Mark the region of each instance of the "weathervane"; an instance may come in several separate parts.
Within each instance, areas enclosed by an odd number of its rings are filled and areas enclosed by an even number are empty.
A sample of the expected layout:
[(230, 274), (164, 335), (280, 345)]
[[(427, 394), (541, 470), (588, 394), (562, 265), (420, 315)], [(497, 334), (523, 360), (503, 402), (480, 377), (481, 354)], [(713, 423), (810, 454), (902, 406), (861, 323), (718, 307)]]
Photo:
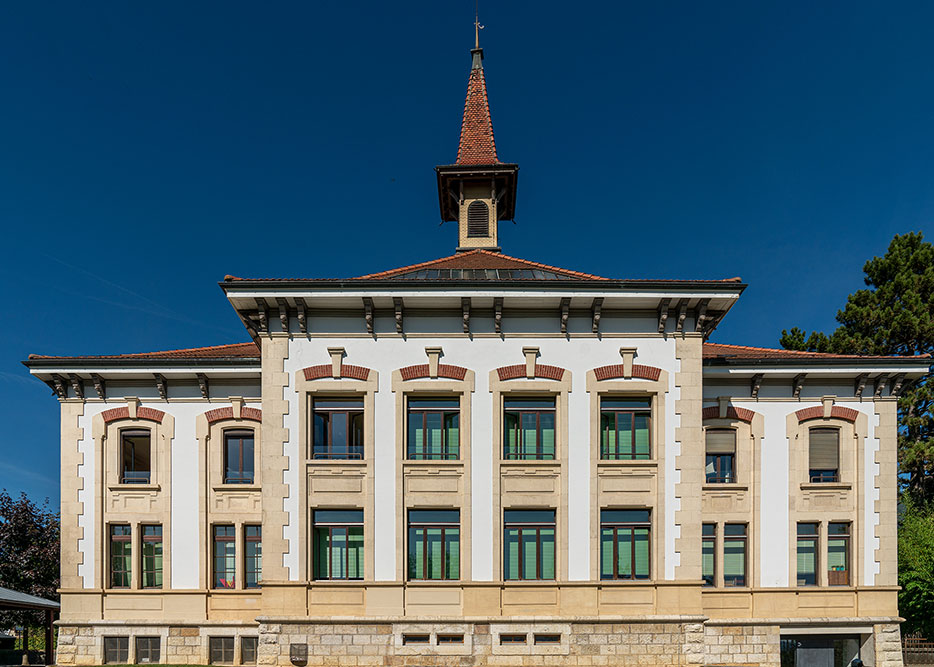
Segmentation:
[(475, 5), (475, 49), (479, 49), (479, 31), (486, 27), (479, 23), (478, 14), (479, 16), (478, 8), (479, 0), (476, 0)]

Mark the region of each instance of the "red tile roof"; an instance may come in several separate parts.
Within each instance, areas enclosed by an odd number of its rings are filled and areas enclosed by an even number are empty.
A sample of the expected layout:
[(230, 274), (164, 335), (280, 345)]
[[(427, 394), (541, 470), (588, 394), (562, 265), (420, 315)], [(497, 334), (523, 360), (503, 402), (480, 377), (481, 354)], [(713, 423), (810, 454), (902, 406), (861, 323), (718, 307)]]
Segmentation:
[(206, 359), (257, 358), (261, 355), (259, 349), (254, 342), (233, 344), (143, 353), (112, 355), (88, 356), (53, 356), (32, 354), (27, 357), (31, 360), (40, 359), (80, 360), (89, 359), (113, 359), (118, 360), (141, 359)]
[(931, 355), (921, 355), (916, 357), (873, 355), (850, 355), (799, 351), (712, 343), (704, 343), (702, 356), (706, 359), (759, 360), (786, 360), (799, 359), (803, 361), (811, 360), (844, 359), (864, 360), (871, 359), (888, 360), (926, 358)]
[(483, 68), (475, 55), (475, 64), (470, 73), (462, 123), (461, 133), (457, 159), (457, 164), (466, 165), (492, 165), (500, 162), (497, 156)]

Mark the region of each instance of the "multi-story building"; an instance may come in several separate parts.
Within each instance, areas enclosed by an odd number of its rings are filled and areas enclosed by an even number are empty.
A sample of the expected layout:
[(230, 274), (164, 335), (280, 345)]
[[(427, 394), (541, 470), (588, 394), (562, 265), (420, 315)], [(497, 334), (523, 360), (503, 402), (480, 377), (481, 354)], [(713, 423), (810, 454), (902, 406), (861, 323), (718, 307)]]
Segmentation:
[(474, 48), (457, 163), (436, 167), (441, 218), (458, 224), (457, 252), (445, 258), (349, 279), (226, 279), (220, 284), (253, 340), (237, 345), (99, 357), (29, 357), (28, 370), (55, 390), (61, 407), (62, 597), (58, 660), (62, 665), (134, 662), (307, 665), (562, 665), (787, 664), (844, 665), (857, 656), (868, 664), (899, 665), (896, 559), (896, 397), (902, 383), (927, 373), (930, 359), (825, 355), (708, 343), (707, 339), (744, 291), (741, 280), (612, 280), (502, 255), (496, 226), (514, 216), (518, 166), (499, 161), (494, 144), (480, 48)]

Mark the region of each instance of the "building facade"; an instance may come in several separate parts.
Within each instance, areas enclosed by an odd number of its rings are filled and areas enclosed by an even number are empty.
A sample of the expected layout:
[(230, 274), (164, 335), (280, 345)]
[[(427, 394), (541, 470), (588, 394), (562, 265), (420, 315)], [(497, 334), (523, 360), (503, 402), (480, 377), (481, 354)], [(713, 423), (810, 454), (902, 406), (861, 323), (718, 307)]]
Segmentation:
[(61, 409), (62, 553), (59, 664), (123, 663), (321, 665), (739, 665), (848, 664), (854, 657), (881, 667), (900, 665), (896, 547), (896, 399), (901, 383), (927, 373), (929, 359), (825, 355), (709, 343), (707, 339), (743, 292), (743, 282), (609, 279), (503, 255), (496, 227), (515, 213), (518, 166), (498, 160), (493, 136), (480, 48), (474, 48), (457, 162), (436, 168), (441, 219), (458, 222), (457, 252), (441, 259), (350, 279), (226, 279), (220, 284), (251, 337), (248, 343), (164, 352), (96, 357), (29, 357), (28, 370), (55, 390)]

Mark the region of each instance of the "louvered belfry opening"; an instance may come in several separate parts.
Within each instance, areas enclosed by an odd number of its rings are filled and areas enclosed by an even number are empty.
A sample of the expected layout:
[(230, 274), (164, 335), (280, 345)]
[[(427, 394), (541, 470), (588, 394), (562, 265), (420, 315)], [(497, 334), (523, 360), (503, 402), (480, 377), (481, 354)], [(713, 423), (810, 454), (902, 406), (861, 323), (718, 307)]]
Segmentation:
[(474, 201), (468, 206), (467, 217), (467, 236), (473, 238), (484, 238), (489, 237), (489, 209), (486, 203), (481, 201)]

